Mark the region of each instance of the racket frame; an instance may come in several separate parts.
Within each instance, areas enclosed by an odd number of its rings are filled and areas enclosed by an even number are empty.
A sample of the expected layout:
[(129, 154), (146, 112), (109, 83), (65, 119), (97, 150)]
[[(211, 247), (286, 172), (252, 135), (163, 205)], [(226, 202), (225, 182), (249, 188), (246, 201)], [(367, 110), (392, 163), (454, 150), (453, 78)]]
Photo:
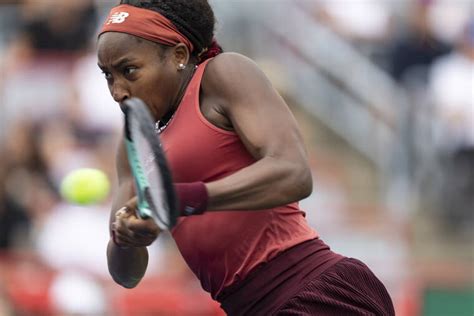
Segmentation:
[[(129, 163), (133, 176), (138, 200), (137, 205), (139, 216), (144, 219), (152, 217), (161, 229), (172, 229), (175, 225), (179, 215), (177, 206), (176, 195), (174, 189), (171, 172), (166, 159), (159, 136), (155, 131), (155, 123), (149, 110), (145, 103), (141, 100), (137, 98), (131, 98), (123, 101), (123, 106), (125, 117), (124, 139)], [(153, 202), (152, 194), (149, 182), (144, 172), (144, 168), (140, 163), (138, 151), (133, 139), (133, 132), (130, 131), (131, 127), (132, 115), (140, 122), (139, 128), (154, 156), (153, 162), (161, 174), (161, 184), (164, 190), (164, 194), (166, 201), (169, 222), (165, 221), (156, 210), (156, 207)]]

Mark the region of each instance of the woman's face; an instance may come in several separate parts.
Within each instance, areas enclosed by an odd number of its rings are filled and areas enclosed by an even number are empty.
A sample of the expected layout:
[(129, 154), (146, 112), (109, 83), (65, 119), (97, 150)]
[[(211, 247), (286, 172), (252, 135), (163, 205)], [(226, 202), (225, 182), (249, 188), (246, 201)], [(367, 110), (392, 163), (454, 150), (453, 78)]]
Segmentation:
[(110, 92), (115, 101), (120, 103), (129, 98), (134, 97), (140, 98), (146, 103), (157, 120), (169, 111), (179, 87), (179, 78), (177, 69), (175, 63), (170, 55), (162, 52), (160, 47), (148, 41), (139, 39), (131, 35), (114, 32), (108, 32), (101, 35), (98, 41), (98, 65), (102, 70), (107, 81)]

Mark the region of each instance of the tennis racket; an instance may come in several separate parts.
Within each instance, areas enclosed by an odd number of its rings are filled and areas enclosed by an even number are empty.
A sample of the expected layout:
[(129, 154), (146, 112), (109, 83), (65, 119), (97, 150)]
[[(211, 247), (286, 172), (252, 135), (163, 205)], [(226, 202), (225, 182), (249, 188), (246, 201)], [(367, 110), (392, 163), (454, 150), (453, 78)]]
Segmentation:
[(153, 218), (160, 229), (169, 230), (176, 224), (178, 216), (178, 212), (174, 189), (170, 170), (159, 139), (159, 135), (155, 131), (155, 123), (145, 103), (141, 100), (137, 98), (132, 98), (124, 101), (125, 125), (125, 142), (128, 159), (134, 179), (135, 186), (137, 197), (137, 207), (138, 215), (144, 219)]

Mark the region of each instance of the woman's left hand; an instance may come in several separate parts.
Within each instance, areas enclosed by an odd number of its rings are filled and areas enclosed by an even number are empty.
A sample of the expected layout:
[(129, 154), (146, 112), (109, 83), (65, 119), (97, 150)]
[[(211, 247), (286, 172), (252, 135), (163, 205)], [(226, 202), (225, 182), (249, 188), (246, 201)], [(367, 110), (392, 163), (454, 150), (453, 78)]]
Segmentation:
[(112, 224), (112, 231), (114, 243), (120, 247), (145, 247), (151, 245), (157, 238), (161, 232), (161, 230), (152, 218), (143, 219), (137, 216), (137, 200), (136, 197), (126, 203), (126, 206), (118, 210), (115, 214), (115, 220)]

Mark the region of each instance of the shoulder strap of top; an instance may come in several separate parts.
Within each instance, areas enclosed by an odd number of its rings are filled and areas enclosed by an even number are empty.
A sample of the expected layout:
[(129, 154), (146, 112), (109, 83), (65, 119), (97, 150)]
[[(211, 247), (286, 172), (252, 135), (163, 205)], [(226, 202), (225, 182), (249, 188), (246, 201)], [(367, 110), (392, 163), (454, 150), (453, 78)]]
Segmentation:
[(198, 65), (194, 75), (192, 79), (192, 84), (198, 84), (200, 85), (203, 75), (208, 63), (213, 59), (211, 58), (212, 59), (208, 59), (202, 63)]

